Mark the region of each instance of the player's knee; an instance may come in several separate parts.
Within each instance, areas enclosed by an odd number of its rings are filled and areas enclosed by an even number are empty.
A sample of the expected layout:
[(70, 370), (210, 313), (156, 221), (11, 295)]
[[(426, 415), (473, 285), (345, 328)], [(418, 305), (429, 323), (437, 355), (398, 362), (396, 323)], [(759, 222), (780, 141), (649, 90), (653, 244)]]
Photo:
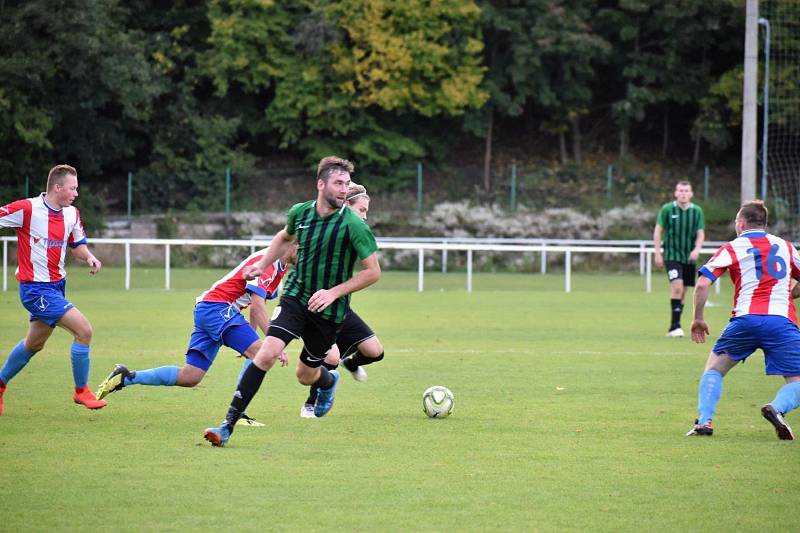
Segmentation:
[(88, 322), (75, 330), (74, 337), (77, 342), (85, 345), (89, 345), (91, 343), (93, 331), (91, 326)]
[(202, 380), (204, 376), (187, 375), (189, 376), (182, 376), (176, 381), (176, 385), (183, 387), (191, 388), (197, 386)]
[(45, 341), (35, 340), (27, 340), (27, 338), (24, 342), (24, 348), (28, 351), (34, 353), (41, 351), (45, 345)]

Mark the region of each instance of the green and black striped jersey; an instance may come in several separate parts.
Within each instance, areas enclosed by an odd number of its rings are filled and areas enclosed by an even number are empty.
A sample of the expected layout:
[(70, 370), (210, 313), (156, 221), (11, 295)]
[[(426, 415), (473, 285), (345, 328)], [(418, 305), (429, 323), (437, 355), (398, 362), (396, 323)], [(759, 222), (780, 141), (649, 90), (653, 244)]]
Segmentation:
[[(298, 298), (306, 307), (311, 296), (320, 289), (328, 289), (347, 281), (352, 277), (356, 260), (362, 260), (373, 254), (378, 248), (374, 237), (367, 223), (349, 208), (345, 207), (324, 218), (319, 216), (316, 210), (316, 200), (295, 204), (289, 211), (286, 229), (288, 233), (295, 236), (298, 243), (297, 261), (295, 267), (288, 275), (284, 289), (284, 294)], [(343, 321), (349, 309), (350, 296), (347, 295), (336, 300), (321, 313), (320, 317), (339, 323)]]
[(702, 209), (697, 205), (691, 202), (686, 209), (681, 209), (675, 200), (662, 206), (657, 218), (657, 224), (663, 228), (662, 240), (663, 244), (663, 257), (665, 261), (675, 261), (683, 263), (690, 263), (689, 255), (695, 245), (698, 230), (704, 229), (704, 218)]

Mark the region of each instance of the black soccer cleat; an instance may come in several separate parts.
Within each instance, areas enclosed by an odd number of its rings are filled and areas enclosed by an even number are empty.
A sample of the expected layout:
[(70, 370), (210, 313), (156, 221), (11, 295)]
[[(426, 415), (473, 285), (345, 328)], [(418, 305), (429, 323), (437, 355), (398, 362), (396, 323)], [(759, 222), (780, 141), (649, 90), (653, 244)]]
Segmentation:
[(96, 395), (97, 399), (101, 400), (109, 394), (120, 390), (125, 387), (124, 379), (127, 378), (131, 379), (135, 376), (135, 372), (128, 370), (126, 366), (121, 364), (116, 364), (113, 370), (103, 382), (99, 385)]
[(793, 432), (785, 420), (782, 413), (777, 410), (770, 404), (767, 404), (761, 407), (761, 415), (774, 426), (777, 435), (780, 440), (794, 440)]
[(694, 427), (690, 431), (686, 433), (686, 436), (713, 436), (713, 427), (711, 419), (701, 426), (696, 418)]

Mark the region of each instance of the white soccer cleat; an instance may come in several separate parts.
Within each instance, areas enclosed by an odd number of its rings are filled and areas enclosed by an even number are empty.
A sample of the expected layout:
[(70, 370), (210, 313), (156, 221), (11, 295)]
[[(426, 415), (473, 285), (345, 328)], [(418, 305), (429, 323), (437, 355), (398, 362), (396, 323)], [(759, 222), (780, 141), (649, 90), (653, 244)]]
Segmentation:
[(674, 329), (667, 332), (667, 336), (670, 337), (679, 338), (684, 337), (684, 331), (679, 327)]
[(351, 375), (356, 381), (361, 382), (366, 382), (368, 375), (362, 366), (358, 366), (355, 371), (349, 371)]
[(314, 411), (314, 404), (304, 404), (300, 412), (300, 418), (316, 418)]

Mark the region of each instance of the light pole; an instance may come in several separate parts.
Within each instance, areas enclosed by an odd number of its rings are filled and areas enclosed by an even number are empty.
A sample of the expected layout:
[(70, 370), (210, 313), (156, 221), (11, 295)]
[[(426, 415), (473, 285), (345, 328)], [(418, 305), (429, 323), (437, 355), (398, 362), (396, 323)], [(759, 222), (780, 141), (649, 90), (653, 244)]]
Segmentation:
[(770, 22), (761, 16), (758, 20), (758, 24), (764, 26), (765, 30), (765, 38), (764, 61), (765, 60), (763, 90), (764, 95), (763, 112), (761, 162), (762, 169), (761, 180), (761, 199), (765, 201), (767, 196), (768, 158), (768, 120), (769, 98), (769, 66), (770, 44)]

